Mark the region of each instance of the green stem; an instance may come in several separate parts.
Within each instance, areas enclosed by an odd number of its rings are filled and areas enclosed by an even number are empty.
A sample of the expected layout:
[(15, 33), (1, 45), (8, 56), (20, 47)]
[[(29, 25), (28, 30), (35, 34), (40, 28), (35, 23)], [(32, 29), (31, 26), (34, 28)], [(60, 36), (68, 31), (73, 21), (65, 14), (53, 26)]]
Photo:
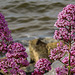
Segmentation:
[[(69, 64), (68, 71), (68, 75), (71, 75), (71, 71), (70, 62), (70, 50), (69, 52)], [(71, 35), (70, 38), (69, 47), (69, 51), (71, 48)], [(70, 34), (71, 32), (71, 25), (70, 27)]]
[(69, 64), (68, 71), (68, 75), (71, 75), (70, 70), (71, 70), (70, 65), (70, 51), (69, 54)]

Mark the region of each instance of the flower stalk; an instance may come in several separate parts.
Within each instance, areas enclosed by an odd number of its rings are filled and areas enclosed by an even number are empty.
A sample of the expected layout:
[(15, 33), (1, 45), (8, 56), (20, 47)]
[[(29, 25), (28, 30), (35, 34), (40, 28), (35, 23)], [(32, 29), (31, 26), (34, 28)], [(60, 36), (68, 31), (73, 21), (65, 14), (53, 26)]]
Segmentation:
[[(70, 35), (70, 39), (69, 46), (69, 64), (68, 71), (68, 75), (71, 75), (71, 71), (69, 70), (71, 70), (70, 63), (70, 57), (71, 59), (70, 55), (71, 56), (70, 52), (71, 48), (71, 35)], [(71, 34), (71, 25), (70, 27), (70, 34)]]

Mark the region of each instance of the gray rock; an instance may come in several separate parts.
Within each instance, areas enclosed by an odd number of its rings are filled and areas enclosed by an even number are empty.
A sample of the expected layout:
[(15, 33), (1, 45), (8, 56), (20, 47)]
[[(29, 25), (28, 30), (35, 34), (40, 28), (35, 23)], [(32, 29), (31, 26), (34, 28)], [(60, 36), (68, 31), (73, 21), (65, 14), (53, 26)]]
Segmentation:
[(43, 75), (56, 75), (55, 68), (62, 66), (64, 65), (59, 61), (54, 61), (51, 66), (53, 68), (47, 73)]
[(26, 72), (33, 72), (34, 70), (34, 65), (36, 64), (32, 63), (34, 64), (29, 64), (29, 66), (25, 67), (20, 68)]
[(49, 72), (44, 74), (45, 75), (56, 75), (55, 69), (52, 68)]

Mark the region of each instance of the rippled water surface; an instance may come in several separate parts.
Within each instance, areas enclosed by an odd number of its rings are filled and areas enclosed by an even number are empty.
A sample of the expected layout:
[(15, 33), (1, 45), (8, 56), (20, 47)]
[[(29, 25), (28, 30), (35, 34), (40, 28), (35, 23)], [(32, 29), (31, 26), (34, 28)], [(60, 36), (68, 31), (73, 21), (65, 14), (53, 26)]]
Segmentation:
[(1, 12), (5, 15), (5, 19), (7, 20), (9, 27), (12, 32), (12, 35), (14, 39), (18, 38), (20, 39), (26, 37), (33, 36), (37, 36), (35, 37), (39, 36), (41, 37), (48, 36), (52, 36), (56, 27), (54, 27), (54, 24), (57, 18), (58, 13), (62, 10), (62, 8), (66, 6), (68, 4), (75, 4), (75, 0), (0, 0), (0, 12)]

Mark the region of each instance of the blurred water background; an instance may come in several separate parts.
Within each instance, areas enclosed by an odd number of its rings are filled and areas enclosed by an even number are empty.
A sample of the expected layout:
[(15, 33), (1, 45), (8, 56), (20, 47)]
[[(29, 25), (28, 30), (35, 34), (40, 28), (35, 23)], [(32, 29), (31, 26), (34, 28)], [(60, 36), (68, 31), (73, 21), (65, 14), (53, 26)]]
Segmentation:
[(9, 28), (11, 31), (12, 35), (14, 39), (20, 39), (18, 40), (25, 39), (26, 39), (30, 37), (44, 37), (53, 36), (54, 32), (54, 29), (55, 31), (56, 27), (54, 27), (54, 24), (57, 19), (57, 16), (58, 14), (62, 9), (64, 7), (68, 4), (75, 4), (75, 0), (0, 0), (0, 12), (4, 14), (5, 18), (8, 23)]

